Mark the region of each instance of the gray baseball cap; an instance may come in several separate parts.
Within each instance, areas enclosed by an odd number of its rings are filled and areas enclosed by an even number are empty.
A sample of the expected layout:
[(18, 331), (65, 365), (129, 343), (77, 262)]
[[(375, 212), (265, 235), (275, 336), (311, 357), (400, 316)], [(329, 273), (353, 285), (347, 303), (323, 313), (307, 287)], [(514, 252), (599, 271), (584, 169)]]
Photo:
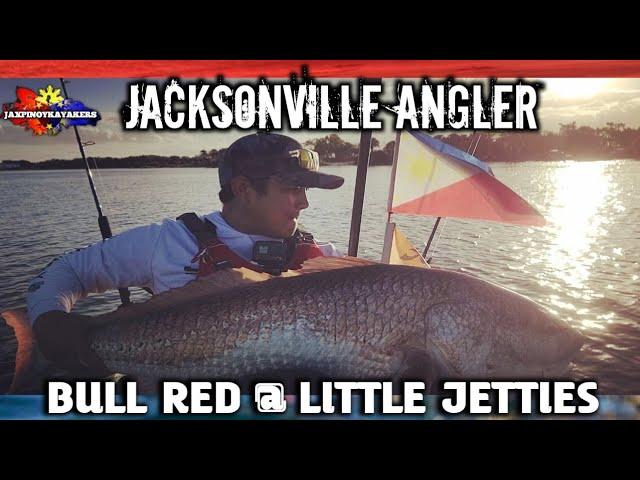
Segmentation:
[(265, 178), (274, 176), (291, 185), (308, 188), (334, 189), (339, 187), (345, 182), (343, 177), (319, 172), (319, 158), (318, 153), (305, 148), (294, 139), (284, 135), (269, 133), (257, 133), (245, 136), (232, 143), (224, 153), (218, 167), (220, 183), (221, 187), (227, 184), (234, 178), (241, 175), (251, 178)]

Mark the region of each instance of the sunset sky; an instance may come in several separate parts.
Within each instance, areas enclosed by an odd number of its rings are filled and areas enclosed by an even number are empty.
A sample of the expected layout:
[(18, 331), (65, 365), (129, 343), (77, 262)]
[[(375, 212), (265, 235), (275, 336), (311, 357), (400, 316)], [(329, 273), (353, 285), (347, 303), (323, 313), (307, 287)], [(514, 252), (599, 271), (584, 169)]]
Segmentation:
[[(70, 97), (81, 101), (91, 108), (98, 110), (103, 118), (96, 127), (80, 127), (83, 140), (96, 142), (86, 150), (90, 156), (112, 156), (117, 157), (148, 154), (157, 155), (197, 155), (201, 150), (222, 149), (237, 138), (251, 131), (238, 130), (194, 132), (123, 131), (120, 125), (120, 106), (128, 96), (126, 79), (73, 79), (67, 86)], [(560, 124), (574, 121), (580, 126), (600, 127), (609, 122), (621, 122), (632, 128), (640, 128), (640, 79), (601, 79), (587, 78), (567, 79), (541, 79), (547, 86), (541, 93), (538, 114), (543, 131), (557, 131)], [(39, 161), (55, 158), (73, 158), (79, 155), (74, 135), (68, 130), (56, 136), (36, 137), (29, 132), (4, 120), (0, 120), (0, 159)], [(33, 89), (44, 88), (50, 84), (58, 87), (60, 79), (0, 79), (0, 103), (9, 103), (15, 101), (15, 86), (25, 86)], [(384, 112), (379, 116), (386, 128), (384, 132), (374, 132), (374, 136), (383, 144), (393, 139), (392, 117)], [(292, 134), (300, 141), (323, 136), (331, 132), (323, 131), (306, 131)], [(394, 96), (394, 79), (385, 79), (383, 101), (390, 101)], [(353, 143), (358, 143), (359, 133), (339, 133), (344, 139)]]

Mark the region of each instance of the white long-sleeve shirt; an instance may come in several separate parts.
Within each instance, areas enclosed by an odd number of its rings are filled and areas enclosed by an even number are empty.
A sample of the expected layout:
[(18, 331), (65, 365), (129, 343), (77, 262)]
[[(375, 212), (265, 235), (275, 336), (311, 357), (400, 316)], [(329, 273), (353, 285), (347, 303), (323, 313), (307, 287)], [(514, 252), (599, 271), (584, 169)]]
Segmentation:
[[(195, 279), (196, 275), (185, 272), (185, 267), (197, 268), (197, 263), (190, 262), (198, 252), (198, 242), (182, 222), (168, 219), (159, 224), (137, 227), (100, 242), (64, 255), (55, 260), (30, 282), (27, 295), (28, 318), (32, 324), (39, 315), (51, 310), (70, 311), (77, 300), (91, 293), (99, 293), (111, 289), (136, 286), (149, 288), (156, 293), (180, 287)], [(250, 261), (255, 241), (275, 239), (263, 236), (246, 234), (233, 229), (223, 218), (219, 211), (203, 216), (216, 226), (218, 238), (232, 250), (243, 258)], [(336, 248), (331, 243), (318, 245), (325, 256), (341, 256)]]

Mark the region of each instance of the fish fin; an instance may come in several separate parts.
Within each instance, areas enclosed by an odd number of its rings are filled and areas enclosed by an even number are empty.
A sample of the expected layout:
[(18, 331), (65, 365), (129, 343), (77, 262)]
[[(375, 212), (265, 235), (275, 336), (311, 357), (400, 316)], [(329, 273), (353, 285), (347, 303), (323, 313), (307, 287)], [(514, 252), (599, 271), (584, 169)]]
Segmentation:
[(15, 355), (12, 382), (7, 393), (15, 393), (26, 383), (30, 373), (34, 368), (36, 357), (36, 343), (35, 336), (27, 317), (26, 311), (22, 309), (4, 311), (0, 314), (6, 323), (13, 329), (15, 337), (17, 341), (17, 350)]
[(145, 302), (141, 303), (135, 303), (106, 314), (91, 318), (92, 327), (98, 327), (114, 321), (133, 319), (171, 307), (175, 307), (218, 295), (230, 290), (252, 285), (273, 278), (271, 275), (254, 271), (246, 268), (235, 268), (222, 270), (202, 278), (196, 279), (181, 287), (169, 290), (155, 295)]
[(211, 275), (191, 281), (184, 286), (155, 295), (145, 302), (132, 304), (112, 312), (94, 317), (90, 321), (92, 327), (99, 327), (117, 320), (134, 319), (170, 307), (175, 307), (187, 304), (235, 289), (252, 285), (265, 281), (278, 278), (296, 276), (330, 270), (369, 265), (377, 263), (367, 260), (351, 257), (317, 257), (304, 263), (302, 269), (285, 271), (280, 277), (274, 277), (266, 273), (257, 272), (247, 268), (237, 268), (221, 270)]
[(305, 261), (300, 270), (288, 271), (282, 274), (288, 276), (302, 275), (310, 273), (315, 273), (323, 271), (357, 267), (371, 265), (379, 263), (373, 261), (355, 257), (345, 256), (341, 257), (321, 256)]
[(103, 378), (102, 377), (102, 381), (109, 382), (113, 382), (115, 385), (115, 391), (116, 395), (125, 395), (125, 383), (136, 380), (130, 376), (126, 374), (120, 373), (113, 373)]
[(400, 350), (401, 355), (400, 366), (394, 375), (394, 379), (399, 380), (422, 380), (429, 383), (433, 382), (435, 378), (439, 379), (440, 375), (438, 365), (428, 352), (414, 347), (408, 347)]
[(395, 329), (386, 335), (383, 341), (384, 349), (387, 353), (395, 358), (395, 372), (393, 376), (394, 383), (401, 381), (425, 381), (429, 393), (436, 393), (440, 388), (440, 379), (455, 377), (456, 373), (440, 348), (428, 339), (423, 343), (417, 340), (422, 337), (418, 332)]
[(126, 374), (120, 373), (113, 373), (104, 378), (105, 381), (119, 382), (124, 380), (128, 377)]
[(442, 354), (438, 348), (434, 346), (427, 349), (409, 346), (400, 349), (400, 359), (399, 366), (394, 375), (394, 382), (403, 380), (422, 381), (426, 382), (428, 393), (435, 393), (440, 390), (441, 379), (455, 376), (453, 370), (444, 359)]

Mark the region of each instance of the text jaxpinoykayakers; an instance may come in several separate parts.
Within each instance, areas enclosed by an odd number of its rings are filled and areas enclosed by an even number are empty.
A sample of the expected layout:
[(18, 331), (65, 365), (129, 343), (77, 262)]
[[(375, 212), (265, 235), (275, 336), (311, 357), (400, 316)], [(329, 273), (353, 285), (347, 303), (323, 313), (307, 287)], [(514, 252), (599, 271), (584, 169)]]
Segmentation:
[[(422, 415), (427, 412), (427, 384), (419, 381), (394, 382), (364, 381), (324, 381), (314, 390), (311, 382), (301, 381), (293, 397), (287, 397), (282, 383), (258, 383), (254, 385), (252, 403), (257, 413), (277, 414), (287, 411), (289, 401), (295, 403), (295, 413), (308, 415), (319, 414), (403, 414)], [(598, 411), (597, 384), (593, 381), (574, 382), (568, 381), (444, 381), (441, 396), (436, 397), (440, 413), (447, 415), (470, 414), (476, 415), (489, 414), (592, 414)], [(52, 381), (47, 384), (46, 408), (48, 414), (148, 414), (148, 406), (139, 401), (136, 382), (87, 381), (68, 382)], [(188, 414), (232, 414), (241, 410), (241, 387), (235, 383), (227, 381), (165, 381), (160, 384), (159, 413), (175, 415)]]

